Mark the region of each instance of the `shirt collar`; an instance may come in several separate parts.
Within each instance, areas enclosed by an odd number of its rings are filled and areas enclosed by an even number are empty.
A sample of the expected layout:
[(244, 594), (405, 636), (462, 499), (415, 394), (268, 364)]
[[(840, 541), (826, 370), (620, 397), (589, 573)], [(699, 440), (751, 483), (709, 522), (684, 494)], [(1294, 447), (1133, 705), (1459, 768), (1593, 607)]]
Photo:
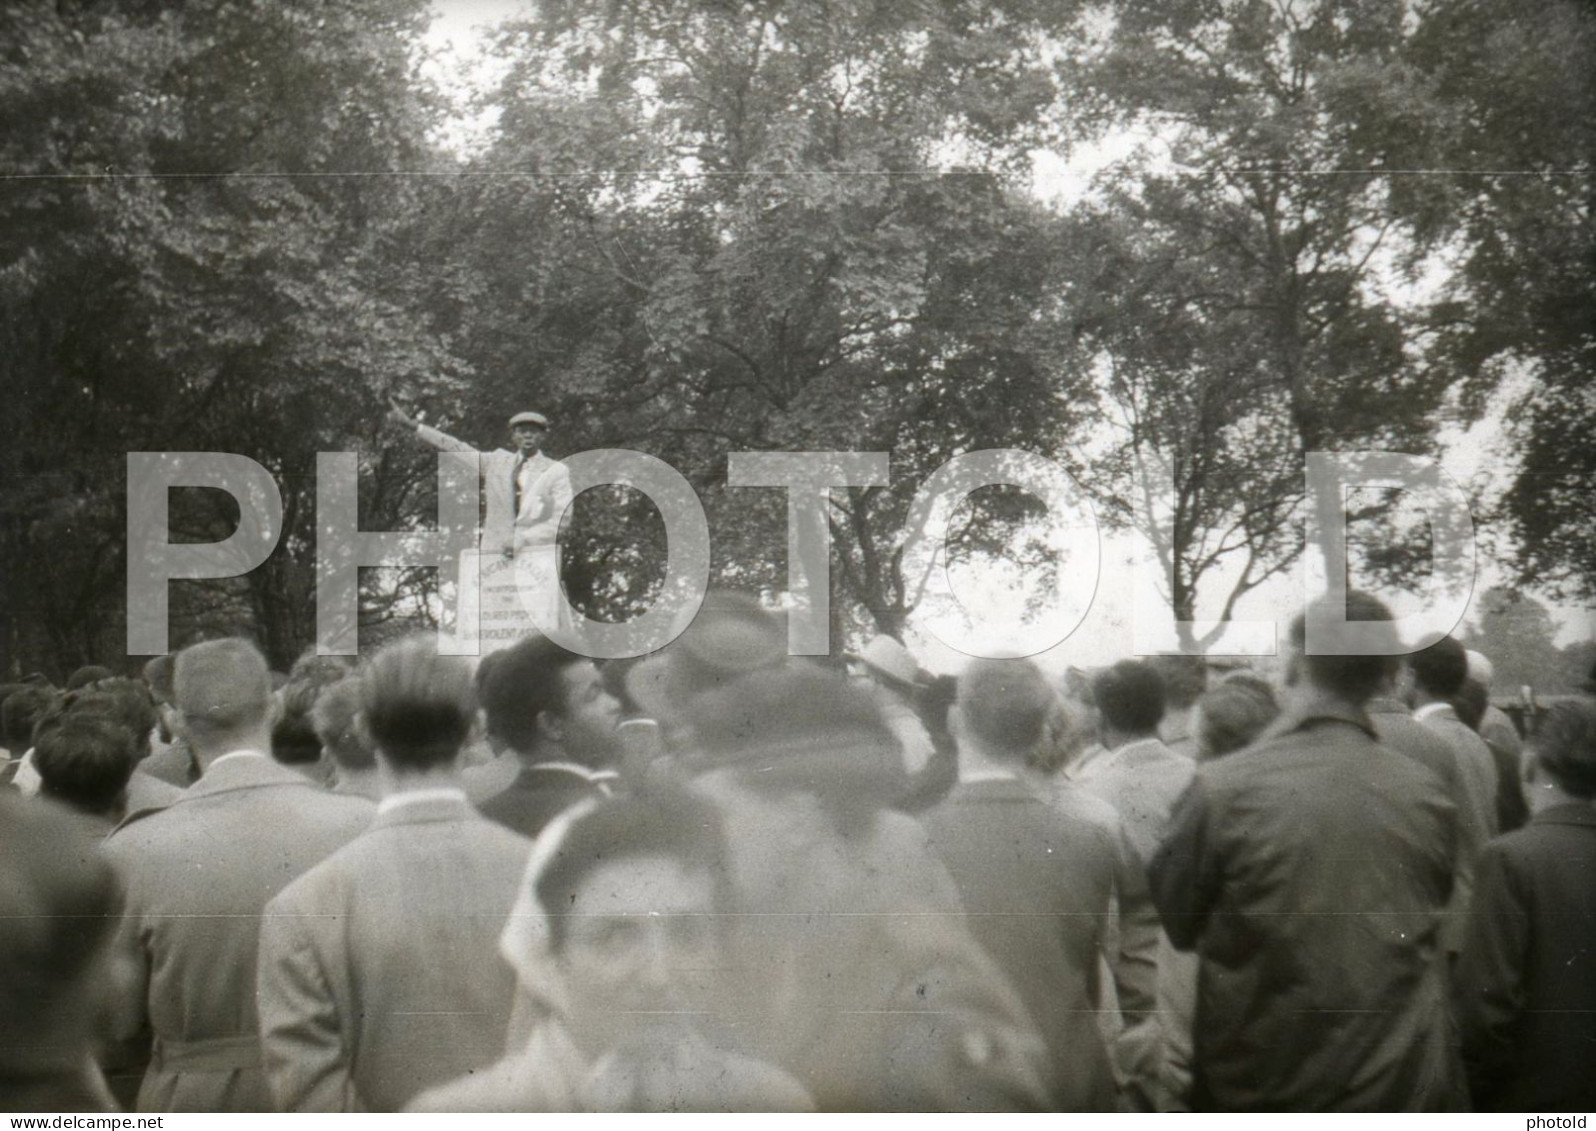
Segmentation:
[(606, 783), (615, 781), (619, 775), (613, 770), (595, 770), (577, 763), (565, 761), (546, 761), (527, 765), (526, 770), (568, 772), (593, 783)]
[(959, 772), (958, 782), (962, 784), (970, 784), (1005, 781), (1018, 781), (1018, 777), (1013, 773), (998, 769), (982, 768)]
[(461, 787), (431, 787), (405, 790), (384, 796), (377, 806), (377, 815), (381, 816), (401, 807), (416, 804), (457, 801), (463, 804), (467, 802), (467, 796)]
[(1370, 700), (1365, 706), (1365, 710), (1371, 715), (1411, 715), (1410, 711), (1406, 705), (1394, 698), (1386, 696), (1381, 696)]
[(265, 752), (253, 749), (242, 749), (229, 752), (214, 759), (204, 767), (204, 772), (208, 774), (216, 767), (230, 761), (245, 758), (257, 758), (271, 760)]
[(1117, 764), (1127, 758), (1134, 757), (1138, 751), (1166, 748), (1163, 740), (1156, 735), (1145, 738), (1133, 740), (1125, 743), (1108, 752), (1104, 760), (1104, 764)]
[(1437, 701), (1429, 703), (1417, 708), (1413, 713), (1413, 717), (1417, 719), (1423, 719), (1446, 712), (1452, 712), (1453, 708), (1446, 702)]

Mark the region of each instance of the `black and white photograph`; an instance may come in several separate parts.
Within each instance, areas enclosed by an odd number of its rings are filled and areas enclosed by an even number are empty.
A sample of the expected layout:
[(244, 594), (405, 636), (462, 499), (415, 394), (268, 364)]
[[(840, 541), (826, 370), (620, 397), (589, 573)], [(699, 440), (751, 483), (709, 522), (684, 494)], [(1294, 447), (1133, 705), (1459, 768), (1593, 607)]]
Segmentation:
[(1490, 1126), (1583, 1129), (1596, 1101), (1596, 6), (1567, 0), (0, 0), (0, 1107), (13, 1127), (198, 1129), (190, 1113), (1093, 1113), (1512, 1113)]

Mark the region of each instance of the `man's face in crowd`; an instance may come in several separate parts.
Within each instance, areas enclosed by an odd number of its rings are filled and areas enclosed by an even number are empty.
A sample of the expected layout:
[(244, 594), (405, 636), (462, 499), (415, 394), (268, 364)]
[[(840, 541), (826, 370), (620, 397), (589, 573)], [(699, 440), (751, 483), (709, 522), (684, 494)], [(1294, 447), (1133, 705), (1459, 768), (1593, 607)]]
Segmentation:
[(589, 766), (604, 766), (613, 762), (620, 753), (619, 733), (620, 703), (606, 688), (596, 666), (589, 660), (566, 666), (561, 673), (565, 694), (565, 706), (560, 717), (564, 747), (570, 755)]
[(582, 879), (568, 908), (564, 941), (558, 959), (567, 986), (572, 1035), (591, 1057), (629, 1043), (641, 1051), (659, 1052), (656, 1043), (673, 1041), (672, 1033), (694, 1023), (721, 965), (713, 878), (709, 872), (663, 856), (624, 857), (601, 864)]
[(512, 438), (517, 450), (521, 455), (529, 457), (536, 454), (540, 451), (545, 435), (545, 429), (535, 424), (529, 423), (521, 423), (514, 426), (511, 430)]

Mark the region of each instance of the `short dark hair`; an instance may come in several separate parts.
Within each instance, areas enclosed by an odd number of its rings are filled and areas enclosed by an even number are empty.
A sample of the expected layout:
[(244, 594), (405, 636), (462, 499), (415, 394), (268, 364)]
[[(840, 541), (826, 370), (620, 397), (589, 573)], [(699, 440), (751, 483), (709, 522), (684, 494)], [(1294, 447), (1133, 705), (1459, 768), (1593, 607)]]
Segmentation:
[(1203, 757), (1214, 758), (1238, 750), (1252, 743), (1278, 715), (1278, 703), (1267, 683), (1250, 679), (1223, 682), (1217, 687), (1205, 693), (1197, 702), (1200, 719), (1198, 736), (1199, 748)]
[[(1293, 647), (1299, 653), (1302, 667), (1312, 684), (1360, 705), (1375, 695), (1397, 669), (1400, 658), (1396, 655), (1369, 655), (1309, 654), (1306, 650), (1306, 617), (1321, 607), (1328, 607), (1328, 601), (1321, 600), (1293, 619), (1289, 635)], [(1379, 623), (1389, 625), (1389, 638), (1393, 644), (1397, 643), (1393, 617), (1388, 607), (1376, 597), (1361, 591), (1351, 590), (1346, 593), (1344, 618), (1348, 623), (1359, 622)]]
[(560, 952), (566, 939), (566, 915), (584, 878), (601, 865), (628, 858), (663, 857), (677, 862), (686, 869), (710, 873), (716, 891), (715, 912), (723, 911), (728, 904), (723, 825), (719, 812), (709, 800), (678, 787), (644, 797), (625, 797), (606, 800), (572, 822), (548, 863), (534, 881), (534, 893), (548, 920), (551, 948)]
[(1443, 635), (1409, 657), (1409, 664), (1418, 687), (1436, 699), (1449, 700), (1461, 690), (1468, 676), (1467, 654), (1462, 644), (1450, 635)]
[(154, 657), (145, 664), (142, 670), (142, 676), (152, 695), (158, 703), (171, 704), (174, 697), (174, 681), (175, 662), (173, 656), (166, 654)]
[(141, 684), (127, 678), (114, 678), (98, 682), (79, 691), (69, 693), (65, 698), (64, 709), (72, 714), (91, 714), (104, 717), (126, 729), (131, 737), (136, 757), (141, 758), (149, 752), (151, 733), (157, 722), (157, 714), (149, 693)]
[(1463, 684), (1455, 695), (1451, 697), (1450, 702), (1460, 719), (1473, 730), (1478, 732), (1489, 704), (1489, 693), (1485, 685), (1471, 676)]
[(360, 675), (361, 707), (369, 732), (381, 756), (398, 769), (422, 770), (452, 763), (469, 734), (476, 710), (470, 667), (462, 657), (439, 655), (434, 638), (420, 635), (382, 648)]
[(0, 704), (0, 727), (3, 731), (7, 748), (20, 754), (33, 744), (33, 734), (39, 721), (59, 707), (60, 695), (53, 688), (28, 685), (15, 691)]
[(106, 814), (113, 812), (121, 800), (136, 763), (136, 752), (126, 727), (109, 717), (63, 710), (39, 723), (34, 749), (34, 764), (41, 778), (40, 792), (87, 813)]
[(1122, 660), (1097, 675), (1092, 682), (1093, 699), (1103, 721), (1117, 730), (1132, 734), (1142, 734), (1155, 731), (1165, 714), (1165, 687), (1163, 679), (1151, 665), (1138, 660)]
[(325, 690), (348, 676), (351, 666), (340, 657), (321, 657), (310, 653), (297, 660), (280, 695), (280, 710), (272, 729), (272, 756), (279, 764), (298, 765), (314, 763), (321, 757), (322, 743), (315, 729), (312, 718), (314, 707)]
[(1167, 707), (1181, 709), (1190, 708), (1208, 687), (1208, 664), (1203, 656), (1180, 654), (1160, 654), (1148, 658), (1148, 662), (1164, 681)]
[(1007, 755), (1017, 762), (1028, 758), (1046, 734), (1050, 714), (1058, 698), (1039, 668), (1030, 660), (979, 658), (971, 661), (958, 680), (957, 704), (973, 735), (994, 754)]
[(1555, 702), (1538, 718), (1529, 742), (1539, 767), (1544, 770), (1566, 791), (1580, 798), (1596, 798), (1596, 698), (1582, 697)]
[(338, 766), (348, 770), (359, 771), (371, 769), (375, 763), (375, 754), (368, 737), (358, 720), (361, 695), (361, 683), (358, 677), (348, 677), (323, 689), (311, 711), (311, 719), (317, 739)]
[(80, 667), (69, 676), (65, 686), (66, 691), (73, 691), (101, 681), (110, 679), (115, 677), (115, 673), (109, 668), (99, 665), (90, 664)]
[(541, 713), (563, 714), (567, 707), (567, 692), (562, 672), (585, 658), (542, 636), (534, 635), (494, 655), (479, 669), (477, 683), (478, 698), (486, 713), (488, 733), (517, 752), (529, 751), (536, 745), (538, 718)]

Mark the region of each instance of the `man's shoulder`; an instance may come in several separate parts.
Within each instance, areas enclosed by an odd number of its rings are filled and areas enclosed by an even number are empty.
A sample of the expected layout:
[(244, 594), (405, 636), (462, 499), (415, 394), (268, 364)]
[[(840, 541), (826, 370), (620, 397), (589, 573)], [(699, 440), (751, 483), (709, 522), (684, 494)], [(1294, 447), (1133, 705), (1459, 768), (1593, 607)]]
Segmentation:
[(1535, 814), (1529, 823), (1520, 828), (1497, 837), (1487, 843), (1485, 852), (1513, 858), (1555, 861), (1553, 867), (1566, 867), (1570, 851), (1575, 853), (1573, 860), (1577, 866), (1589, 860), (1588, 853), (1596, 850), (1596, 804), (1561, 806)]
[[(1059, 824), (1063, 818), (1045, 801), (1016, 779), (956, 783), (942, 802), (920, 815), (919, 821), (929, 828), (946, 828), (952, 826)], [(899, 813), (910, 821), (915, 819)]]
[(222, 836), (229, 842), (295, 835), (301, 831), (325, 828), (354, 833), (369, 823), (376, 810), (373, 803), (363, 798), (325, 791), (306, 781), (223, 790), (212, 793), (196, 792), (195, 786), (181, 793), (164, 808), (141, 811), (130, 816), (113, 833), (106, 845), (115, 854), (132, 855), (175, 849), (191, 854), (195, 837)]

